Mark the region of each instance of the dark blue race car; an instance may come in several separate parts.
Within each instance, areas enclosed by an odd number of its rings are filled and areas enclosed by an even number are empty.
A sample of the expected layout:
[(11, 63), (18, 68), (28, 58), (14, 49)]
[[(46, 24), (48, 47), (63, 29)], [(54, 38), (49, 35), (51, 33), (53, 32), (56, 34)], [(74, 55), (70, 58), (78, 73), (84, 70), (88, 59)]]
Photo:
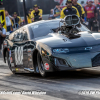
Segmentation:
[(10, 69), (13, 73), (39, 73), (43, 76), (46, 76), (49, 72), (58, 71), (75, 69), (84, 68), (90, 68), (98, 66), (100, 66), (100, 33), (92, 32), (89, 30), (83, 25), (79, 23), (79, 19), (75, 16), (69, 16), (62, 20), (60, 19), (51, 20), (34, 22), (34, 23), (26, 25), (20, 28), (9, 35), (5, 40), (3, 44), (3, 56), (5, 64), (7, 62)]

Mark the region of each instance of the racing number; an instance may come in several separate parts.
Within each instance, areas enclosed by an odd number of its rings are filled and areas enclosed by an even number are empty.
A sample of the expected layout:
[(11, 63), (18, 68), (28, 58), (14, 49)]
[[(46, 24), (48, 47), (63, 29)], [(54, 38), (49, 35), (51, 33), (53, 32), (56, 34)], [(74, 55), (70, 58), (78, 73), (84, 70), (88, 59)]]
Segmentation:
[(23, 65), (23, 47), (16, 47), (15, 50), (15, 61), (16, 65)]

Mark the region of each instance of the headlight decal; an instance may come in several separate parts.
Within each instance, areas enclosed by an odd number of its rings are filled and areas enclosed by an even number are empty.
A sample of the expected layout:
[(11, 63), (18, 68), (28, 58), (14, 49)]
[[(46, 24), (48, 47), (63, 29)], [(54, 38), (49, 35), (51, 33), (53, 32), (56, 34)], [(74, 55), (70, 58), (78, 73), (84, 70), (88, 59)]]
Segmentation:
[(53, 49), (53, 53), (68, 53), (69, 51), (69, 49), (67, 48), (59, 48), (57, 49)]

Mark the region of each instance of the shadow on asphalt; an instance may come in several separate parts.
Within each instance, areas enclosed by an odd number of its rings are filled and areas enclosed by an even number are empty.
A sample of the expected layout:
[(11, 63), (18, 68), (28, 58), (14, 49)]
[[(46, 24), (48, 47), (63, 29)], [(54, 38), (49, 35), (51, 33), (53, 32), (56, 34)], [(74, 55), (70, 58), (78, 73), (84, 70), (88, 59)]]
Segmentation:
[(48, 73), (50, 74), (46, 77), (43, 77), (39, 74), (33, 74), (35, 73), (27, 74), (18, 74), (16, 75), (21, 75), (23, 77), (28, 77), (29, 79), (29, 77), (33, 78), (31, 77), (35, 78), (48, 79), (85, 79), (92, 78), (96, 78), (100, 77), (100, 71), (96, 70), (82, 69), (81, 70), (77, 70), (67, 71), (56, 72)]
[[(95, 67), (95, 70), (91, 70), (91, 68), (87, 69), (85, 69), (71, 70), (67, 71), (55, 72), (50, 73), (49, 76), (45, 77), (43, 77), (39, 74), (33, 74), (35, 73), (29, 74), (24, 73), (26, 74), (16, 74), (15, 75), (11, 74), (12, 77), (19, 76), (20, 75), (21, 78), (21, 76), (24, 77), (30, 78), (29, 77), (33, 78), (31, 77), (35, 78), (48, 79), (70, 79), (68, 78), (73, 79), (81, 79), (94, 78), (100, 77), (100, 69), (99, 71), (97, 67), (97, 70)], [(2, 67), (4, 68), (6, 66), (3, 65)], [(10, 70), (9, 68), (8, 70)]]
[[(82, 79), (93, 78), (100, 77), (100, 69), (99, 71), (97, 67), (97, 70), (95, 67), (95, 70), (91, 70), (91, 67), (90, 69), (86, 69), (72, 70), (67, 71), (55, 72), (50, 73), (49, 76), (45, 77), (46, 78), (43, 77), (39, 74), (33, 74), (35, 73), (30, 74), (14, 74), (16, 75), (11, 74), (12, 77), (17, 76), (19, 76), (20, 75), (20, 76), (29, 78), (29, 77), (33, 78), (31, 77), (35, 78), (48, 79), (70, 79), (68, 78), (73, 79)], [(3, 58), (1, 56), (0, 54), (0, 58)], [(10, 70), (9, 68), (8, 70)], [(2, 65), (5, 66), (3, 68), (6, 66)]]

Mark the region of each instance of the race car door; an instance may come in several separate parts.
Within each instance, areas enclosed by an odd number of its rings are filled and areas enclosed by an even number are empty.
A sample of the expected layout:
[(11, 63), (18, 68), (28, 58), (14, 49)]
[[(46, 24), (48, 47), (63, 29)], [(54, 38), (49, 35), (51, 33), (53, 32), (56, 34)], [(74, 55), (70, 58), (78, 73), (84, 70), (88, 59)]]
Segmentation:
[(16, 67), (27, 67), (28, 63), (27, 56), (27, 43), (28, 39), (27, 41), (24, 37), (23, 29), (21, 29), (17, 31), (16, 32), (14, 35), (14, 51), (15, 59), (15, 63)]

